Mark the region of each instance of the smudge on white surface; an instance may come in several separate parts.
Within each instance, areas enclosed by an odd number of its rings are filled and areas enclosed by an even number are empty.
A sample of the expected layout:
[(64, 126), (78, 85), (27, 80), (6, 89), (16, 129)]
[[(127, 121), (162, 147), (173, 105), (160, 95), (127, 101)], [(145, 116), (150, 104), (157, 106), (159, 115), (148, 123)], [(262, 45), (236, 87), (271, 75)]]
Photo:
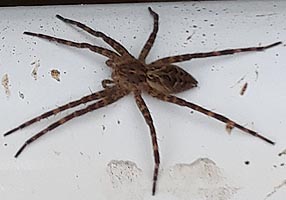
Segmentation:
[[(229, 200), (236, 193), (239, 188), (234, 186), (225, 178), (221, 169), (211, 160), (207, 158), (201, 158), (190, 164), (177, 164), (165, 170), (164, 169), (159, 171), (159, 176), (157, 184), (157, 190), (155, 196), (164, 196), (173, 197), (174, 199), (187, 200), (191, 199), (210, 200)], [(137, 167), (135, 163), (128, 161), (119, 161), (113, 160), (107, 165), (107, 169), (113, 189), (111, 200), (116, 196), (118, 200), (122, 198), (129, 199), (129, 198), (136, 199), (144, 199), (144, 197), (151, 195), (152, 181), (152, 174), (144, 174), (141, 169)]]
[(268, 199), (269, 198), (279, 191), (281, 188), (286, 186), (286, 179), (283, 181), (281, 181), (283, 182), (273, 188), (273, 191), (267, 194), (267, 196), (263, 199)]
[(187, 200), (191, 197), (192, 199), (209, 200), (225, 200), (229, 199), (236, 193), (239, 188), (232, 185), (229, 182), (224, 176), (222, 170), (211, 160), (207, 158), (201, 158), (190, 164), (176, 164), (175, 166), (168, 170), (168, 177), (165, 173), (161, 179), (161, 183), (164, 189), (164, 190), (168, 191), (178, 198), (178, 199)]
[(35, 66), (34, 67), (31, 73), (31, 74), (35, 81), (36, 80), (38, 79), (38, 70), (40, 66), (40, 61), (38, 60), (33, 62), (30, 64)]
[[(107, 171), (113, 188), (113, 191), (109, 194), (110, 196), (109, 200), (110, 199), (143, 199), (143, 189), (145, 186), (143, 185), (144, 181), (142, 177), (142, 171), (135, 163), (128, 161), (117, 160), (113, 160), (108, 163), (107, 167)], [(150, 195), (151, 193), (151, 185), (150, 187)]]
[(9, 79), (8, 74), (4, 74), (3, 78), (2, 76), (2, 82), (1, 80), (2, 84), (3, 88), (4, 86), (6, 96), (9, 97), (11, 93), (10, 94), (9, 83)]

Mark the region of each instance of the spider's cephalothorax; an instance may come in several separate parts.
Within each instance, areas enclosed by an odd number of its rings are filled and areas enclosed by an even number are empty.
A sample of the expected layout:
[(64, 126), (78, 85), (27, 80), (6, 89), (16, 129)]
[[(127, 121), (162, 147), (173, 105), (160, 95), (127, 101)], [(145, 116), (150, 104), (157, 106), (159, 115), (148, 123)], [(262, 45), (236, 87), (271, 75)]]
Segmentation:
[(79, 22), (56, 15), (58, 19), (82, 29), (96, 37), (102, 38), (106, 43), (112, 47), (114, 51), (86, 43), (79, 43), (42, 34), (27, 32), (23, 34), (34, 36), (77, 48), (86, 48), (93, 52), (100, 54), (108, 58), (106, 65), (112, 68), (112, 80), (106, 79), (102, 81), (103, 90), (88, 95), (42, 114), (27, 121), (15, 128), (5, 133), (4, 136), (9, 135), (18, 130), (26, 127), (40, 120), (85, 103), (93, 102), (84, 108), (73, 112), (53, 123), (26, 141), (14, 156), (19, 156), (26, 146), (30, 144), (45, 134), (72, 119), (108, 105), (115, 102), (129, 93), (133, 94), (137, 105), (150, 129), (155, 164), (153, 178), (152, 194), (155, 194), (160, 161), (156, 132), (150, 112), (141, 94), (144, 91), (157, 99), (193, 109), (204, 114), (214, 118), (226, 124), (228, 129), (237, 128), (245, 132), (261, 139), (273, 145), (274, 142), (258, 133), (245, 127), (222, 115), (211, 111), (198, 105), (170, 94), (187, 90), (197, 86), (197, 81), (188, 73), (173, 63), (175, 63), (189, 60), (197, 58), (202, 58), (215, 56), (228, 55), (236, 53), (251, 51), (261, 51), (282, 44), (278, 42), (265, 46), (242, 48), (200, 53), (185, 54), (167, 57), (157, 60), (147, 65), (145, 60), (155, 40), (158, 30), (158, 22), (159, 16), (150, 8), (148, 8), (154, 20), (153, 30), (139, 55), (138, 59), (135, 59), (121, 44), (100, 31), (96, 31), (85, 25)]

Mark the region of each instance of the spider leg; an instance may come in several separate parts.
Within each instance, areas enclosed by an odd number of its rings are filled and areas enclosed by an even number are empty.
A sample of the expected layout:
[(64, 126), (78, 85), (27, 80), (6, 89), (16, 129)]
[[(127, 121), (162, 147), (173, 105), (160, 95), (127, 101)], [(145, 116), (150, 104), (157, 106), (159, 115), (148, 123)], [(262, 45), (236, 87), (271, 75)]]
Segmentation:
[(153, 11), (149, 6), (148, 9), (150, 13), (153, 17), (154, 21), (153, 30), (145, 44), (139, 55), (139, 60), (145, 62), (145, 58), (146, 58), (150, 50), (154, 43), (159, 27), (158, 23), (159, 19), (159, 15)]
[(18, 130), (22, 129), (31, 125), (41, 120), (49, 117), (50, 116), (55, 115), (63, 111), (77, 106), (94, 100), (97, 100), (106, 96), (110, 93), (114, 92), (115, 91), (115, 87), (112, 88), (114, 89), (108, 88), (110, 89), (102, 90), (100, 91), (86, 96), (82, 98), (68, 103), (57, 108), (46, 112), (32, 119), (21, 124), (15, 128), (5, 133), (4, 136), (7, 136), (13, 133)]
[(206, 115), (214, 118), (222, 122), (226, 123), (227, 127), (227, 128), (231, 130), (234, 126), (235, 127), (249, 134), (259, 138), (270, 144), (274, 145), (276, 143), (269, 139), (259, 134), (259, 133), (249, 129), (241, 125), (226, 117), (222, 115), (206, 109), (200, 106), (190, 102), (186, 101), (185, 100), (175, 96), (159, 93), (155, 91), (150, 91), (152, 92), (149, 92), (152, 96), (164, 101), (176, 104), (181, 106), (188, 107), (192, 109), (202, 113)]
[(86, 43), (79, 43), (71, 41), (46, 35), (37, 33), (28, 32), (24, 32), (24, 34), (37, 37), (51, 41), (52, 41), (69, 46), (77, 47), (78, 48), (86, 48), (96, 53), (100, 54), (109, 58), (114, 59), (118, 58), (119, 56), (118, 54), (110, 50), (97, 46)]
[(45, 134), (50, 131), (62, 125), (72, 119), (83, 115), (87, 113), (106, 106), (112, 103), (113, 103), (123, 97), (126, 93), (122, 92), (124, 93), (121, 94), (117, 92), (115, 95), (111, 93), (111, 96), (98, 101), (97, 102), (90, 105), (83, 109), (78, 110), (64, 117), (50, 125), (46, 128), (39, 132), (35, 135), (27, 140), (26, 141), (17, 152), (15, 155), (15, 158), (17, 158), (22, 152), (25, 148), (33, 142), (38, 139)]
[(283, 43), (281, 42), (277, 42), (269, 45), (257, 47), (238, 48), (236, 49), (228, 49), (217, 51), (200, 53), (186, 54), (179, 55), (167, 57), (157, 60), (151, 63), (151, 65), (158, 65), (169, 64), (173, 63), (187, 61), (196, 58), (202, 58), (218, 56), (227, 55), (244, 52), (257, 51), (262, 51), (273, 47), (279, 45)]
[(56, 17), (62, 21), (76, 26), (84, 30), (92, 35), (96, 37), (100, 37), (101, 38), (114, 49), (119, 53), (122, 55), (126, 55), (126, 54), (131, 56), (129, 52), (127, 51), (125, 47), (115, 40), (108, 36), (104, 33), (99, 31), (96, 31), (89, 27), (84, 24), (81, 23), (67, 18), (65, 18), (59, 15), (56, 15)]
[(152, 141), (153, 150), (154, 156), (155, 168), (154, 166), (153, 178), (152, 195), (155, 195), (156, 187), (157, 180), (160, 162), (160, 158), (159, 153), (157, 139), (156, 133), (152, 118), (149, 110), (140, 93), (138, 92), (135, 93), (135, 98), (137, 105), (141, 112), (145, 120), (149, 127), (151, 135)]

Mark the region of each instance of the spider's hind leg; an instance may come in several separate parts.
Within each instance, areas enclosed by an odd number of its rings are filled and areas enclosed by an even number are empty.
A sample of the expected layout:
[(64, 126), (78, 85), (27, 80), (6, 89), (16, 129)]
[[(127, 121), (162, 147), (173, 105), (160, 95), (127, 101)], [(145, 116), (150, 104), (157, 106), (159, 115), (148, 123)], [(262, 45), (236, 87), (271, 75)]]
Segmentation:
[(142, 114), (145, 120), (148, 125), (150, 130), (152, 143), (154, 158), (155, 165), (153, 174), (153, 178), (152, 195), (155, 195), (157, 182), (158, 175), (160, 162), (160, 159), (158, 147), (156, 132), (151, 115), (149, 110), (140, 93), (141, 92), (135, 92), (135, 97), (136, 103)]
[(222, 115), (209, 110), (202, 107), (193, 103), (186, 101), (185, 100), (175, 96), (171, 95), (164, 94), (154, 91), (149, 91), (149, 94), (161, 100), (175, 104), (186, 107), (190, 108), (206, 115), (216, 119), (226, 124), (228, 129), (230, 129), (230, 130), (234, 127), (239, 129), (251, 135), (259, 138), (270, 144), (274, 145), (276, 143), (257, 132), (247, 128)]
[(30, 32), (24, 32), (23, 34), (29, 35), (32, 36), (37, 37), (51, 41), (69, 46), (80, 48), (82, 48), (89, 49), (89, 50), (102, 55), (111, 59), (115, 59), (119, 57), (120, 56), (116, 53), (110, 50), (97, 46), (86, 43), (80, 43), (67, 40), (51, 36), (43, 34), (36, 33)]
[(106, 106), (113, 103), (121, 98), (127, 94), (125, 91), (110, 91), (110, 93), (104, 98), (90, 105), (85, 108), (75, 111), (50, 125), (46, 128), (39, 132), (35, 135), (28, 139), (20, 148), (15, 155), (15, 157), (18, 157), (27, 146), (38, 139), (42, 136), (56, 128), (75, 118), (83, 115), (87, 113), (98, 109)]
[(82, 29), (87, 32), (96, 37), (100, 37), (101, 38), (114, 49), (119, 53), (122, 55), (126, 55), (124, 54), (130, 55), (130, 54), (125, 47), (120, 44), (120, 43), (108, 36), (102, 32), (93, 30), (93, 29), (82, 23), (66, 18), (63, 17), (59, 15), (56, 15), (57, 18), (66, 23), (68, 23), (76, 26)]
[(68, 103), (57, 108), (51, 110), (42, 114), (27, 121), (21, 124), (15, 128), (5, 133), (4, 136), (7, 136), (19, 130), (29, 126), (41, 120), (49, 117), (50, 116), (55, 115), (63, 111), (77, 106), (94, 100), (97, 100), (106, 96), (109, 92), (109, 90), (101, 90), (101, 91), (88, 95), (82, 98)]

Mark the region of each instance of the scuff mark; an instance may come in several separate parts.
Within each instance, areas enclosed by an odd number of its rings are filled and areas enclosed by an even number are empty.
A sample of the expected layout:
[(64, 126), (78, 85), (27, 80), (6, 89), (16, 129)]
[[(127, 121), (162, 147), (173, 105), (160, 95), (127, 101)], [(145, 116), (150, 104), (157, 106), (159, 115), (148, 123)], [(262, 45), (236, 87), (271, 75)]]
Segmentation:
[(279, 156), (286, 155), (286, 149), (284, 150), (277, 155)]
[(117, 188), (124, 184), (128, 183), (132, 183), (136, 181), (137, 178), (141, 176), (142, 172), (143, 171), (139, 168), (138, 168), (136, 164), (130, 161), (124, 161), (120, 160), (120, 161), (113, 160), (108, 163), (108, 171), (113, 187)]
[(278, 190), (285, 186), (286, 186), (286, 178), (283, 182), (282, 180), (282, 183), (274, 187), (273, 191), (267, 194), (267, 196), (263, 199), (266, 199), (270, 197), (275, 194)]
[(3, 78), (2, 76), (2, 82), (1, 80), (2, 84), (3, 88), (4, 86), (6, 96), (9, 97), (11, 93), (9, 87), (10, 86), (9, 83), (9, 79), (8, 74), (4, 74)]
[(244, 95), (248, 85), (247, 81), (246, 84), (245, 82), (241, 89), (240, 94), (242, 97)]
[(270, 16), (277, 15), (277, 13), (270, 13), (268, 14), (257, 14), (256, 17), (261, 17)]
[(193, 33), (189, 36), (188, 36), (186, 40), (187, 40), (187, 41), (191, 39), (195, 33), (195, 31), (193, 31)]
[(235, 84), (230, 87), (231, 88), (235, 87), (237, 85), (245, 79), (246, 75), (245, 75), (242, 77), (237, 81), (236, 82)]

